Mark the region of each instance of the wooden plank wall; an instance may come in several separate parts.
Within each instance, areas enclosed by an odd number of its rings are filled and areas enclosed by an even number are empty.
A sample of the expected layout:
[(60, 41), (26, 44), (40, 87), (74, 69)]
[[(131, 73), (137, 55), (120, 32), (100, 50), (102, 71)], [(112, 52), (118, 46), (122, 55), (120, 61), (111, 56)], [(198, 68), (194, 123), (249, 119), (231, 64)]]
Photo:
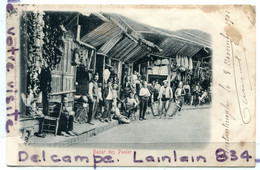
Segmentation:
[[(76, 71), (76, 67), (71, 65), (71, 61), (73, 53), (73, 49), (74, 49), (76, 45), (73, 41), (73, 38), (71, 37), (66, 37), (66, 39), (64, 49), (64, 55), (61, 60), (59, 64), (57, 66), (52, 72), (52, 93), (60, 92), (65, 91), (75, 90), (75, 83)], [(60, 96), (53, 96), (49, 99), (52, 101), (60, 101)], [(73, 100), (74, 96), (75, 95), (71, 93), (67, 96), (69, 100)]]

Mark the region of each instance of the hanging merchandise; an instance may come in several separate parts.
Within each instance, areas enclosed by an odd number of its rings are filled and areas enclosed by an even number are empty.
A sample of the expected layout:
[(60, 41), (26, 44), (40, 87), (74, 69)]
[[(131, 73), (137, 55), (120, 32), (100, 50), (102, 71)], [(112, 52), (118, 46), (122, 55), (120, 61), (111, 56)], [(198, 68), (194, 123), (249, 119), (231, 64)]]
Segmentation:
[(184, 61), (184, 66), (187, 71), (189, 68), (189, 63), (188, 58), (189, 57), (185, 56)]
[(184, 56), (182, 56), (182, 60), (181, 65), (183, 67), (185, 67), (185, 60)]
[[(36, 11), (32, 12), (28, 12), (23, 14), (24, 26), (27, 30), (26, 33), (26, 37), (28, 44), (27, 57), (28, 55), (27, 65), (28, 63), (27, 72), (27, 85), (28, 83), (27, 92), (27, 97), (31, 93), (35, 99), (35, 100), (44, 102), (43, 99), (47, 94), (51, 92), (52, 83), (51, 72), (60, 63), (61, 59), (64, 54), (64, 33), (67, 31), (63, 25), (66, 16), (60, 16), (60, 14), (54, 13), (43, 13)], [(29, 110), (27, 114), (32, 114)]]
[(178, 67), (182, 66), (180, 64), (180, 57), (181, 56), (177, 55), (176, 56), (177, 67)]
[(171, 69), (174, 69), (176, 64), (176, 61), (175, 63), (176, 60), (174, 61), (173, 57), (171, 60), (171, 66), (170, 64)]
[(88, 52), (88, 56), (89, 60), (87, 64), (88, 65), (87, 69), (90, 71), (94, 71), (94, 65), (92, 59), (93, 61), (94, 50), (90, 50), (92, 51)]
[(72, 60), (71, 61), (71, 65), (74, 66), (76, 65), (80, 65), (80, 52), (78, 48), (75, 48), (73, 52)]
[(169, 60), (167, 59), (162, 59), (161, 61), (161, 65), (169, 65)]
[(179, 71), (177, 74), (177, 80), (180, 81), (181, 81), (181, 73)]
[(192, 57), (189, 57), (189, 68), (187, 69), (192, 70), (193, 68), (193, 64)]
[(154, 65), (157, 66), (159, 65), (159, 59), (157, 59), (156, 61), (155, 59)]
[(177, 75), (177, 73), (176, 72), (172, 72), (171, 75), (171, 81), (175, 80), (175, 79)]
[(179, 63), (179, 67), (181, 67), (181, 56), (179, 54), (179, 59), (178, 57)]
[(190, 86), (191, 80), (191, 76), (192, 75), (188, 74), (187, 73), (186, 81)]
[(185, 66), (184, 57), (182, 56), (180, 56), (180, 66), (179, 70), (182, 72), (186, 71), (185, 70), (184, 64)]
[(81, 61), (83, 65), (83, 66), (87, 66), (88, 54), (88, 50), (84, 49), (86, 50), (81, 50), (81, 60), (83, 61)]
[(109, 69), (105, 69), (103, 73), (103, 76), (105, 83), (107, 82), (109, 78), (111, 73), (110, 73)]
[(41, 33), (44, 22), (42, 19), (44, 13), (40, 13), (36, 11), (34, 12), (29, 12), (23, 15), (23, 18), (26, 22), (27, 33), (28, 45), (28, 49), (27, 72), (27, 83), (28, 85), (27, 90), (27, 94), (29, 94), (30, 90), (37, 100), (38, 99), (41, 87), (39, 79), (40, 79), (41, 69), (43, 62), (42, 53), (42, 49), (41, 49), (43, 42), (43, 33)]

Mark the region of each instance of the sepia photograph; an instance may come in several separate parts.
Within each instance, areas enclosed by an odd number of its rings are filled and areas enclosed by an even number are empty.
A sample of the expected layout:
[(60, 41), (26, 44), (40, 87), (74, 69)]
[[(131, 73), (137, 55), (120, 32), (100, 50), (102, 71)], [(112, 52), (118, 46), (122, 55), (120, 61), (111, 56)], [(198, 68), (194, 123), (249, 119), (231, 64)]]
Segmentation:
[[(209, 125), (210, 109), (212, 97), (211, 93), (212, 81), (212, 58), (211, 37), (207, 32), (186, 28), (175, 30), (168, 30), (144, 24), (135, 19), (116, 13), (93, 12), (86, 15), (79, 12), (30, 11), (22, 13), (21, 20), (21, 42), (22, 46), (21, 53), (22, 92), (21, 95), (23, 108), (20, 118), (24, 140), (26, 144), (53, 144), (64, 143), (75, 146), (81, 143), (110, 144), (125, 144), (152, 143), (162, 145), (169, 143), (188, 142), (207, 142), (209, 138)], [(89, 137), (79, 138), (83, 135)]]
[(6, 105), (7, 119), (6, 125), (7, 139), (7, 164), (17, 166), (142, 166), (243, 166), (248, 167), (255, 166), (255, 135), (256, 117), (255, 88), (256, 74), (255, 6), (245, 5), (222, 5), (216, 6), (190, 5), (184, 6), (158, 5), (42, 5), (8, 4), (7, 9), (7, 59), (6, 71), (7, 77)]

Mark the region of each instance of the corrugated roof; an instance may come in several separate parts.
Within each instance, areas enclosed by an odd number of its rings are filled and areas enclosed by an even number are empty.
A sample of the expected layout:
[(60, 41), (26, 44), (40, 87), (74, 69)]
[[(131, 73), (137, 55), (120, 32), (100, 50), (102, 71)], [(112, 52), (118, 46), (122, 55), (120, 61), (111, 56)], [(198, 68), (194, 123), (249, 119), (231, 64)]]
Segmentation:
[(111, 49), (108, 53), (108, 55), (112, 57), (113, 58), (118, 59), (122, 58), (120, 56), (124, 54), (127, 51), (125, 50), (130, 50), (135, 47), (136, 44), (131, 40), (127, 38), (125, 38), (122, 40)]
[(209, 35), (200, 31), (192, 30), (187, 30), (173, 31), (165, 30), (153, 27), (139, 23), (133, 20), (118, 14), (102, 13), (103, 16), (107, 18), (107, 20), (103, 19), (104, 23), (86, 35), (82, 37), (82, 41), (92, 45), (96, 47), (98, 52), (109, 56), (114, 59), (120, 60), (126, 62), (132, 62), (145, 56), (145, 55), (152, 54), (158, 55), (164, 57), (175, 57), (177, 54), (187, 56), (193, 56), (203, 48), (208, 46), (209, 48), (211, 40)]
[(187, 29), (183, 30), (175, 31), (166, 30), (154, 27), (139, 23), (138, 22), (124, 16), (118, 14), (108, 13), (103, 13), (104, 16), (120, 25), (123, 29), (127, 31), (134, 37), (141, 37), (145, 40), (147, 44), (151, 43), (153, 45), (158, 45), (162, 51), (158, 52), (154, 52), (154, 54), (159, 55), (166, 57), (173, 57), (177, 54), (189, 56), (193, 56), (204, 47), (210, 47), (211, 45), (210, 35), (206, 33), (196, 30), (191, 30)]
[(198, 52), (204, 47), (196, 45), (191, 44), (193, 45), (185, 45), (185, 47), (181, 49), (177, 52), (177, 54), (185, 56), (192, 56), (196, 54)]
[(104, 23), (89, 33), (81, 38), (81, 42), (82, 41), (86, 43), (90, 44), (93, 46), (98, 47), (102, 45), (108, 41), (109, 41), (113, 38), (123, 33), (122, 32), (122, 31), (118, 26), (111, 22), (106, 22)]
[(197, 45), (193, 43), (186, 42), (173, 38), (166, 38), (164, 41), (159, 44), (159, 46), (162, 50), (162, 51), (158, 53), (154, 53), (157, 55), (167, 57), (175, 57), (177, 54), (187, 56), (192, 56), (196, 54), (197, 52), (203, 48), (203, 46)]
[(132, 53), (129, 54), (127, 58), (126, 57), (124, 62), (127, 62), (132, 63), (148, 55), (149, 53), (150, 55), (150, 52), (139, 46), (137, 46)]
[(165, 35), (169, 37), (173, 37), (181, 39), (185, 39), (198, 44), (209, 47), (211, 46), (211, 39), (210, 35), (204, 32), (197, 30), (188, 29), (184, 29), (176, 31), (167, 30), (143, 24), (136, 21), (130, 18), (123, 16), (119, 14), (109, 13), (103, 13), (104, 16), (110, 19), (114, 19), (115, 20), (119, 23), (125, 27), (127, 27), (127, 26), (132, 30), (141, 34), (148, 33), (152, 34), (156, 34)]
[(108, 41), (104, 44), (103, 45), (98, 51), (99, 53), (106, 54), (119, 42), (120, 42), (121, 39), (122, 41), (123, 35), (121, 34), (119, 34), (115, 36)]

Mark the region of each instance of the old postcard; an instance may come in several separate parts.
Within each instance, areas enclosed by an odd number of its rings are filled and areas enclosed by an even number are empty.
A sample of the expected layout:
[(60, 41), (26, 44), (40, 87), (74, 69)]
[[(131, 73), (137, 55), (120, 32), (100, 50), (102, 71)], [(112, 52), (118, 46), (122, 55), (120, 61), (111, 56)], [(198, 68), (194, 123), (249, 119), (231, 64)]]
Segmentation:
[(37, 5), (7, 4), (6, 47), (6, 102), (7, 164), (11, 166), (116, 166), (144, 166), (151, 167), (200, 166), (204, 167), (213, 166), (228, 167), (241, 166), (250, 167), (255, 166), (256, 86), (256, 39), (255, 20), (256, 7), (247, 5), (209, 6), (109, 5)]

